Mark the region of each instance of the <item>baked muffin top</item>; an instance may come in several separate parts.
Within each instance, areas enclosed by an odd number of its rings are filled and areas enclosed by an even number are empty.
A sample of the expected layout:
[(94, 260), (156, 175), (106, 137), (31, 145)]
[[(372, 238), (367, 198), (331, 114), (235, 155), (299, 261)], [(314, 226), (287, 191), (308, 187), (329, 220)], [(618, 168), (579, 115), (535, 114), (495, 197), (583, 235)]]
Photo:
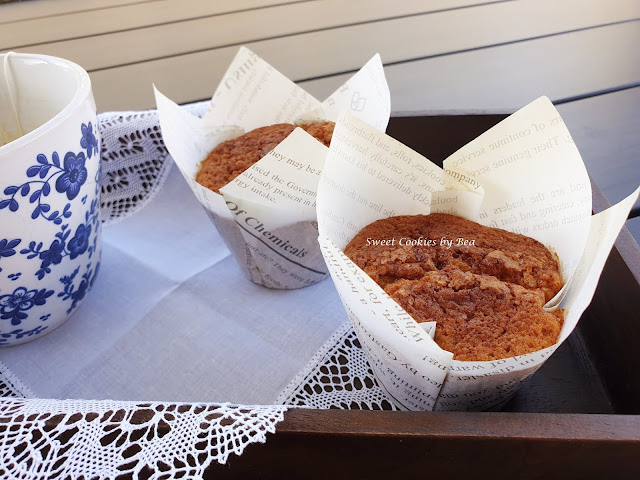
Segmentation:
[(543, 245), (532, 238), (479, 224), (456, 216), (436, 213), (429, 215), (401, 216), (379, 220), (363, 228), (344, 249), (345, 254), (374, 280), (418, 322), (437, 321), (435, 340), (443, 348), (454, 353), (454, 360), (491, 360), (529, 353), (553, 345), (557, 340), (563, 321), (562, 311), (546, 312), (541, 307), (563, 287), (556, 257)]
[[(255, 129), (239, 137), (223, 142), (213, 149), (201, 163), (195, 181), (219, 194), (219, 189), (231, 181), (258, 161), (273, 149), (295, 129), (297, 125), (282, 123)], [(328, 147), (330, 143), (335, 124), (331, 122), (318, 122), (298, 125), (323, 144)]]

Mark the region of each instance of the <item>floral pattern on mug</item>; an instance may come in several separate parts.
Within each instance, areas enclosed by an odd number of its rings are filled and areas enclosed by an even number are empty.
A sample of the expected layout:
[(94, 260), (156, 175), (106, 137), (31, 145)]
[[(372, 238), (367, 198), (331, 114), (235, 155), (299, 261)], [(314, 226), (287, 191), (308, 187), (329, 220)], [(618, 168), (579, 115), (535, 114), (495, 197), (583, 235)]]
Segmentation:
[(40, 289), (28, 290), (24, 287), (19, 287), (10, 294), (0, 295), (0, 319), (5, 320), (10, 319), (12, 325), (18, 325), (29, 316), (26, 311), (37, 305), (44, 305), (46, 301), (54, 292), (53, 290)]
[(48, 326), (40, 325), (30, 330), (19, 329), (15, 329), (9, 332), (4, 332), (0, 333), (0, 346), (8, 344), (10, 339), (13, 338), (16, 340), (19, 340), (26, 336), (26, 337), (30, 337), (41, 333), (48, 328)]
[(91, 203), (90, 210), (85, 213), (85, 223), (79, 224), (73, 236), (69, 239), (71, 232), (67, 224), (62, 225), (60, 231), (55, 234), (55, 238), (47, 248), (43, 250), (44, 244), (41, 242), (30, 241), (28, 248), (21, 249), (20, 254), (27, 255), (27, 259), (31, 259), (38, 258), (41, 262), (40, 267), (36, 272), (36, 276), (40, 279), (51, 272), (51, 266), (60, 264), (66, 256), (72, 260), (88, 251), (90, 259), (97, 247), (97, 235), (92, 236), (92, 232), (97, 232), (99, 220), (99, 209), (98, 200), (94, 199)]
[[(28, 167), (25, 175), (29, 178), (36, 178), (19, 185), (11, 185), (5, 188), (4, 195), (10, 195), (10, 198), (0, 199), (0, 210), (8, 207), (10, 211), (16, 212), (20, 207), (19, 198), (29, 196), (29, 203), (36, 205), (30, 217), (35, 220), (40, 217), (58, 224), (71, 217), (70, 205), (68, 202), (61, 212), (57, 210), (50, 213), (52, 207), (45, 200), (52, 192), (51, 182), (55, 179), (55, 190), (59, 193), (66, 194), (66, 198), (70, 201), (76, 198), (88, 177), (85, 153), (81, 152), (77, 153), (70, 151), (66, 153), (61, 163), (59, 152), (53, 151), (50, 161), (45, 154), (41, 153), (36, 156), (36, 164)], [(80, 142), (80, 146), (87, 149), (87, 155), (90, 159), (93, 154), (98, 152), (98, 140), (92, 130), (92, 124), (88, 121), (88, 125), (82, 124), (81, 128), (82, 136)]]
[(82, 138), (80, 142), (81, 147), (87, 150), (87, 157), (90, 159), (94, 153), (98, 154), (99, 147), (99, 143), (97, 138), (93, 132), (93, 127), (90, 121), (88, 125), (82, 124), (81, 126)]
[[(19, 245), (22, 239), (11, 239), (13, 240), (5, 239), (0, 239), (0, 261), (4, 257), (8, 257), (12, 256), (16, 254), (15, 247)], [(0, 272), (3, 270), (0, 266)]]
[(77, 303), (83, 299), (88, 291), (92, 287), (100, 267), (100, 263), (98, 263), (94, 271), (91, 270), (91, 264), (87, 264), (85, 273), (82, 276), (78, 285), (74, 285), (74, 280), (75, 280), (80, 268), (76, 268), (70, 276), (66, 276), (60, 279), (61, 282), (64, 286), (64, 290), (57, 295), (64, 300), (72, 299), (72, 303), (67, 312), (68, 314), (76, 307)]
[[(0, 192), (0, 210), (5, 209), (9, 212), (16, 212), (23, 208), (33, 208), (29, 214), (33, 221), (48, 221), (59, 227), (53, 238), (0, 238), (0, 272), (2, 272), (2, 259), (20, 254), (31, 260), (39, 262), (35, 275), (39, 281), (68, 262), (82, 257), (90, 260), (98, 250), (98, 234), (100, 227), (99, 182), (100, 176), (99, 133), (94, 132), (92, 122), (81, 123), (80, 152), (68, 151), (63, 157), (55, 150), (49, 155), (42, 153), (36, 155), (35, 162), (25, 170), (26, 181), (19, 185), (10, 185)], [(52, 313), (41, 307), (54, 298), (60, 298), (68, 314), (77, 307), (95, 281), (99, 265), (95, 259), (87, 264), (85, 274), (79, 275), (80, 267), (75, 268), (71, 274), (60, 277), (61, 289), (50, 286), (46, 288), (26, 284), (19, 280), (25, 278), (24, 272), (3, 272), (7, 279), (18, 284), (16, 288), (6, 288), (0, 292), (0, 345), (7, 345), (24, 338), (40, 334), (48, 328), (46, 324)], [(88, 161), (92, 157), (97, 163), (95, 192), (81, 196), (89, 176)], [(84, 221), (69, 223), (72, 217), (84, 213)], [(34, 327), (31, 317), (44, 323)], [(61, 206), (57, 210), (51, 207), (56, 203)]]
[[(62, 162), (58, 153), (54, 151), (50, 161), (42, 152), (36, 156), (36, 164), (28, 167), (25, 175), (29, 178), (37, 178), (19, 185), (5, 187), (4, 194), (12, 197), (0, 201), (0, 209), (6, 208), (15, 213), (20, 207), (18, 199), (29, 195), (29, 203), (36, 205), (30, 217), (35, 220), (41, 217), (57, 225), (61, 225), (61, 230), (55, 234), (55, 238), (46, 248), (43, 242), (31, 241), (27, 248), (23, 248), (20, 253), (26, 255), (28, 259), (38, 259), (42, 262), (35, 275), (40, 279), (51, 272), (51, 266), (61, 264), (65, 256), (74, 259), (88, 251), (90, 259), (97, 241), (97, 234), (91, 240), (91, 234), (98, 231), (99, 207), (97, 199), (91, 202), (89, 212), (85, 213), (85, 222), (77, 227), (73, 237), (69, 240), (71, 230), (62, 222), (72, 216), (71, 203), (67, 203), (61, 211), (51, 211), (51, 206), (42, 199), (52, 194), (51, 183), (55, 177), (55, 191), (62, 194), (70, 201), (75, 199), (88, 178), (85, 153), (67, 152)], [(98, 139), (94, 136), (92, 122), (81, 124), (81, 147), (86, 148), (89, 157), (98, 152)], [(15, 254), (14, 247), (20, 243), (21, 239), (12, 240), (10, 245), (6, 239), (0, 242), (0, 257)], [(83, 204), (88, 200), (86, 196), (81, 199)], [(99, 168), (96, 179), (99, 180)]]
[(78, 194), (88, 175), (85, 166), (85, 156), (83, 151), (75, 155), (73, 152), (68, 152), (65, 156), (63, 165), (64, 173), (56, 179), (56, 190), (60, 193), (66, 193), (68, 200), (73, 200)]

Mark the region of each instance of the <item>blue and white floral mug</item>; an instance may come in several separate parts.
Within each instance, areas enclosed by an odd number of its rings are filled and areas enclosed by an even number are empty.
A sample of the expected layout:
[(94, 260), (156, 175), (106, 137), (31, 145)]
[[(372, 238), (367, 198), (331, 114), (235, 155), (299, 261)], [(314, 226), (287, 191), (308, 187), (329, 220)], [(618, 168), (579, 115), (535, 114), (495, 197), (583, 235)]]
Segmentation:
[(40, 337), (56, 328), (74, 313), (93, 285), (99, 269), (101, 246), (100, 201), (100, 144), (95, 103), (88, 74), (79, 66), (66, 60), (49, 56), (11, 53), (0, 54), (0, 346), (17, 345)]

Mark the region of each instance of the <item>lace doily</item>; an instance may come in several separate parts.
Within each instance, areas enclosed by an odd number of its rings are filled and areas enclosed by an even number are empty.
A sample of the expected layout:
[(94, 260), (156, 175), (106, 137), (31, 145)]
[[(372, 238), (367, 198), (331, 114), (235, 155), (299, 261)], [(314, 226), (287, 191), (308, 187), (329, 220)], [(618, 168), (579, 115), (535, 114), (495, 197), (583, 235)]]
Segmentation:
[[(266, 433), (273, 433), (289, 406), (348, 409), (395, 409), (376, 381), (350, 323), (345, 323), (325, 344), (278, 398), (278, 405), (262, 406), (234, 406), (227, 404), (179, 404), (173, 403), (37, 399), (0, 361), (0, 477), (25, 479), (74, 478), (113, 478), (120, 476), (166, 479), (201, 477), (206, 467), (213, 461), (224, 463), (232, 452), (239, 455), (249, 443), (266, 441)], [(106, 113), (99, 116), (102, 139), (102, 219), (111, 224), (144, 207), (161, 188), (173, 162), (164, 146), (155, 111)], [(196, 115), (203, 115), (209, 102), (202, 102), (185, 107)]]
[[(101, 217), (104, 223), (113, 223), (143, 207), (150, 201), (162, 186), (173, 163), (164, 144), (159, 125), (157, 112), (153, 110), (134, 112), (107, 112), (99, 115), (99, 128), (102, 139), (102, 166)], [(202, 116), (206, 110), (209, 102), (199, 102), (186, 107), (192, 114)]]
[(350, 323), (345, 323), (326, 343), (305, 368), (279, 396), (278, 405), (260, 406), (235, 406), (228, 404), (177, 404), (173, 403), (71, 400), (52, 400), (16, 397), (28, 396), (30, 392), (6, 371), (0, 373), (0, 434), (0, 477), (21, 479), (84, 478), (108, 479), (123, 475), (134, 478), (168, 479), (181, 478), (201, 478), (208, 465), (214, 461), (225, 463), (232, 452), (239, 456), (248, 444), (256, 442), (264, 443), (268, 433), (274, 433), (289, 406), (348, 409), (395, 409), (375, 379)]
[(30, 390), (11, 372), (6, 368), (4, 364), (0, 361), (0, 401), (4, 398), (33, 398), (34, 396)]
[(231, 405), (142, 403), (103, 401), (63, 401), (32, 399), (5, 399), (0, 404), (0, 472), (2, 478), (57, 479), (75, 478), (110, 479), (122, 476), (156, 479), (183, 478), (201, 478), (207, 466), (214, 460), (224, 464), (231, 453), (240, 455), (248, 443), (265, 442), (267, 433), (274, 433), (276, 423), (282, 420), (286, 407), (236, 406)]
[(351, 324), (347, 322), (332, 336), (308, 364), (279, 396), (277, 403), (323, 409), (374, 409), (397, 410), (376, 380)]

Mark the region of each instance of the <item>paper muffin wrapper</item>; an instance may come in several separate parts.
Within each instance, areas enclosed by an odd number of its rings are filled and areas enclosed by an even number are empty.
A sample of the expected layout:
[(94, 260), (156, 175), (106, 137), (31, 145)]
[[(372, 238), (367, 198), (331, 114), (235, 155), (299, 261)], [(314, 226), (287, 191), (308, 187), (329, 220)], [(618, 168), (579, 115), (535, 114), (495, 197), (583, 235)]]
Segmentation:
[(238, 52), (213, 95), (208, 111), (203, 118), (196, 117), (183, 110), (156, 89), (155, 94), (159, 118), (165, 145), (196, 196), (203, 206), (245, 275), (252, 281), (270, 288), (294, 289), (314, 284), (327, 276), (327, 270), (317, 240), (316, 200), (318, 183), (328, 149), (301, 128), (297, 128), (268, 154), (216, 193), (195, 182), (195, 176), (201, 162), (213, 148), (222, 142), (241, 135), (256, 128), (281, 123), (304, 123), (327, 120), (334, 121), (342, 110), (350, 111), (364, 122), (382, 130), (386, 129), (390, 114), (389, 92), (380, 58), (377, 54), (322, 104), (252, 52), (243, 47)]
[[(345, 112), (339, 117), (318, 189), (318, 208), (319, 240), (326, 263), (350, 319), (379, 382), (399, 408), (411, 410), (487, 410), (501, 407), (571, 333), (592, 298), (606, 259), (640, 190), (604, 212), (591, 217), (591, 187), (584, 164), (558, 112), (548, 99), (542, 97), (515, 113), (446, 159), (442, 169), (407, 147)], [(556, 344), (540, 351), (500, 360), (471, 362), (453, 360), (453, 354), (440, 348), (429, 333), (433, 327), (419, 324), (343, 253), (344, 246), (365, 226), (378, 219), (400, 215), (426, 214), (435, 212), (448, 213), (491, 226), (533, 237), (557, 253), (566, 287), (559, 305), (564, 311), (564, 323)]]

